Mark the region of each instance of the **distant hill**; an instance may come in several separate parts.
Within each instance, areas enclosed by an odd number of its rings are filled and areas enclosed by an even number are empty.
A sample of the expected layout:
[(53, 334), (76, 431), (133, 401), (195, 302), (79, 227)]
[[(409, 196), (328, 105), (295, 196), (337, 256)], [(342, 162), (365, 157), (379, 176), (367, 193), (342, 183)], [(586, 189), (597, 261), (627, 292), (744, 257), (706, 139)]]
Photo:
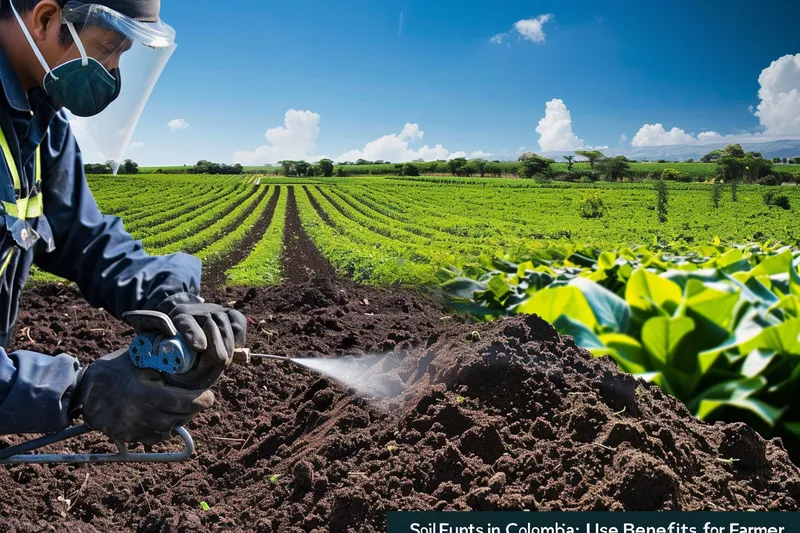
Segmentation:
[[(683, 161), (690, 158), (698, 160), (704, 155), (714, 150), (724, 148), (730, 143), (721, 143), (717, 144), (701, 144), (642, 147), (633, 147), (621, 149), (610, 148), (600, 151), (609, 156), (624, 155), (630, 159), (641, 161), (645, 160), (652, 161), (662, 160), (671, 161)], [(771, 159), (775, 157), (790, 157), (800, 156), (800, 139), (796, 140), (780, 140), (757, 143), (740, 143), (745, 151), (753, 151), (760, 152), (764, 158)], [(574, 154), (574, 151), (560, 151), (556, 152), (541, 152), (541, 154), (553, 159), (560, 160), (562, 155)]]

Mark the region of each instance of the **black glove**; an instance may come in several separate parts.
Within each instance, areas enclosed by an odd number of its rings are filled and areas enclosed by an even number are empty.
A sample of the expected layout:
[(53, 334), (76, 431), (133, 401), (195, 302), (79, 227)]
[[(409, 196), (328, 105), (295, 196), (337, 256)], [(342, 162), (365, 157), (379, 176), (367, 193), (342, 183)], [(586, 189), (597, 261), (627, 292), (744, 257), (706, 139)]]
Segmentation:
[(214, 402), (214, 394), (208, 390), (190, 391), (166, 385), (158, 372), (150, 369), (140, 369), (133, 364), (126, 348), (97, 360), (81, 371), (76, 397), (77, 403), (73, 408), (73, 414), (82, 411), (85, 424), (91, 428), (102, 432), (114, 440), (128, 443), (139, 442), (149, 445), (168, 440), (176, 426), (185, 424), (201, 411), (212, 406)]
[(217, 366), (228, 366), (232, 360), (234, 349), (245, 347), (247, 322), (245, 317), (239, 311), (204, 302), (202, 298), (189, 293), (179, 293), (169, 297), (156, 308), (170, 317), (175, 327), (183, 336), (191, 348), (200, 355), (200, 362)]

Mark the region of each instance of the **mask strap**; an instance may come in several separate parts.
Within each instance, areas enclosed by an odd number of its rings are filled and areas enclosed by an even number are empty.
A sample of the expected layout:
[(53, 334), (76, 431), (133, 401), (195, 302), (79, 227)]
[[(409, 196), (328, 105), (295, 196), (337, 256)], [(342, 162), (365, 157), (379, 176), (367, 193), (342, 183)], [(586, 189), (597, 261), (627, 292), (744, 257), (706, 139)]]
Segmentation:
[(24, 22), (20, 16), (14, 5), (13, 0), (9, 0), (9, 3), (16, 18), (28, 42), (41, 65), (47, 73), (51, 74), (55, 80), (59, 80), (56, 76), (52, 74), (52, 71), (39, 50), (28, 30)]
[(72, 22), (66, 22), (67, 26), (72, 37), (80, 53), (82, 61), (82, 66), (88, 66), (88, 57), (84, 47), (80, 38)]

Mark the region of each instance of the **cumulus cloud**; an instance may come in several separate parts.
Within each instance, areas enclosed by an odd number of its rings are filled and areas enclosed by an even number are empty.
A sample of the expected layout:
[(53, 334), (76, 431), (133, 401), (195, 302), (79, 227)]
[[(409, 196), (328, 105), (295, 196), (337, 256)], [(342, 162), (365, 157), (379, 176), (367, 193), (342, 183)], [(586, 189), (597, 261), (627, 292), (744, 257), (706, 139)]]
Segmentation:
[(542, 152), (572, 150), (579, 149), (584, 147), (584, 141), (576, 136), (572, 131), (571, 116), (570, 112), (562, 100), (556, 98), (546, 103), (545, 115), (539, 122), (535, 132), (540, 133), (539, 144)]
[(759, 117), (760, 124), (764, 127), (766, 135), (800, 134), (800, 53), (793, 55), (786, 55), (772, 62), (768, 67), (763, 70), (758, 79), (760, 86), (758, 94), (761, 102), (758, 106), (755, 115)]
[(660, 122), (655, 124), (647, 124), (643, 125), (633, 138), (631, 143), (633, 147), (656, 146), (660, 146), (680, 144), (688, 144), (694, 142), (695, 138), (681, 129), (674, 127), (668, 132)]
[(511, 36), (511, 32), (517, 32), (521, 38), (539, 44), (544, 43), (546, 39), (543, 27), (546, 22), (552, 20), (553, 14), (543, 14), (536, 17), (528, 19), (523, 19), (516, 22), (513, 26), (511, 31), (498, 34), (494, 36), (490, 39), (490, 43), (497, 44), (502, 44), (505, 40)]
[(534, 18), (517, 21), (514, 25), (514, 29), (525, 39), (529, 40), (535, 43), (544, 43), (546, 38), (543, 28), (544, 24), (553, 18), (552, 14), (545, 14)]
[(234, 161), (246, 165), (259, 165), (277, 162), (283, 160), (303, 160), (310, 161), (321, 159), (312, 155), (316, 147), (316, 142), (319, 131), (320, 115), (307, 110), (303, 111), (291, 109), (285, 113), (284, 125), (266, 130), (265, 137), (269, 144), (260, 146), (253, 151), (237, 151), (234, 155)]
[(351, 150), (341, 155), (336, 161), (354, 161), (360, 159), (372, 161), (380, 160), (398, 163), (413, 161), (419, 159), (427, 161), (460, 157), (463, 152), (452, 154), (440, 144), (431, 147), (425, 145), (416, 150), (409, 147), (409, 141), (419, 140), (425, 135), (418, 125), (407, 123), (399, 134), (391, 134), (383, 136), (366, 144), (362, 150)]
[(188, 128), (190, 124), (186, 120), (181, 118), (171, 120), (167, 123), (168, 127), (173, 131), (184, 130)]
[(424, 131), (421, 131), (418, 124), (406, 123), (399, 137), (403, 140), (415, 140), (422, 139), (424, 135)]
[(627, 142), (628, 138), (626, 134), (624, 134), (624, 133), (620, 135), (619, 141), (620, 143), (624, 143)]
[[(695, 136), (675, 126), (667, 132), (661, 124), (644, 124), (630, 143), (635, 147), (644, 146), (661, 146), (677, 144), (701, 144), (724, 143), (763, 142), (771, 140), (791, 138), (795, 139), (800, 138), (800, 54), (784, 56), (774, 61), (762, 71), (758, 79), (760, 86), (758, 94), (760, 102), (753, 115), (758, 116), (763, 132), (742, 133), (723, 135), (713, 131), (703, 132)], [(749, 106), (748, 110), (753, 113), (753, 107)]]

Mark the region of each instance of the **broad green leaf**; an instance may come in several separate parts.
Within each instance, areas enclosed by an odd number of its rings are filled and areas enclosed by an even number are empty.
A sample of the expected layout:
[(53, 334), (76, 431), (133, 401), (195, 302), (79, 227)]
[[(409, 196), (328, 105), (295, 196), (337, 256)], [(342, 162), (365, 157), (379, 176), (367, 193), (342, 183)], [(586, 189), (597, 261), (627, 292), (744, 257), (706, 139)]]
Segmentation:
[(773, 351), (765, 351), (756, 349), (750, 352), (745, 359), (741, 371), (742, 375), (751, 378), (758, 376), (770, 363), (774, 358), (777, 352)]
[(592, 309), (599, 324), (603, 329), (617, 332), (623, 332), (627, 331), (630, 314), (630, 309), (627, 302), (607, 289), (596, 283), (584, 278), (575, 278), (570, 285), (578, 288), (584, 296)]
[(783, 355), (795, 355), (800, 356), (800, 339), (797, 338), (800, 333), (800, 319), (794, 319), (778, 325), (767, 327), (757, 336), (742, 344), (740, 350), (748, 352), (755, 349), (773, 350)]
[(612, 269), (615, 265), (616, 259), (616, 255), (612, 252), (607, 252), (607, 251), (600, 254), (597, 263), (598, 267), (603, 270), (608, 270)]
[(489, 290), (487, 285), (468, 278), (457, 278), (443, 284), (442, 287), (446, 295), (452, 298), (468, 299), (472, 299), (475, 292), (479, 292)]
[(625, 294), (626, 300), (631, 307), (646, 313), (654, 312), (654, 305), (663, 308), (667, 306), (672, 307), (666, 311), (670, 312), (679, 306), (682, 296), (681, 288), (675, 283), (650, 272), (640, 267), (631, 277), (626, 287)]
[(798, 266), (800, 266), (800, 256), (795, 260), (794, 260), (789, 270), (790, 280), (790, 290), (791, 294), (795, 296), (800, 297), (800, 274), (798, 271)]
[(713, 241), (713, 245), (715, 246), (719, 246), (721, 243), (719, 236), (714, 236)]
[(650, 365), (645, 351), (642, 345), (635, 338), (628, 335), (616, 333), (599, 335), (600, 342), (612, 351), (611, 355), (620, 366), (626, 371), (632, 373), (644, 373)]
[(597, 323), (593, 312), (586, 299), (577, 287), (567, 286), (566, 287), (546, 288), (536, 293), (517, 307), (516, 311), (521, 314), (536, 314), (546, 321), (553, 323), (561, 316), (565, 315), (584, 324), (591, 329), (594, 329)]
[(702, 316), (722, 328), (727, 329), (731, 327), (734, 316), (734, 309), (739, 300), (739, 295), (720, 291), (709, 287), (698, 280), (689, 280), (686, 291), (689, 296), (685, 301), (685, 305), (694, 312)]
[(799, 438), (800, 438), (800, 422), (783, 422), (783, 426), (792, 433)]
[(796, 318), (800, 318), (800, 298), (792, 294), (791, 294), (784, 297), (777, 303), (770, 307), (768, 311), (773, 314), (780, 313), (779, 316), (782, 320), (790, 320)]
[(564, 315), (552, 322), (559, 334), (571, 336), (579, 346), (585, 349), (590, 350), (598, 349), (607, 351), (606, 347), (599, 338), (595, 335), (593, 331), (583, 324)]
[(720, 400), (725, 401), (746, 399), (763, 390), (767, 382), (763, 375), (751, 378), (729, 380), (710, 387), (688, 402), (688, 406), (693, 409), (698, 407), (699, 403), (704, 400)]
[(509, 261), (496, 257), (492, 259), (492, 265), (498, 270), (505, 273), (515, 274), (518, 270), (518, 265)]
[(701, 401), (696, 415), (699, 419), (704, 420), (708, 418), (713, 412), (719, 408), (729, 406), (749, 411), (755, 414), (771, 427), (773, 427), (783, 414), (786, 408), (779, 409), (759, 400), (747, 398), (749, 399), (724, 401), (725, 400), (705, 400)]
[(751, 276), (756, 277), (765, 275), (768, 276), (776, 274), (786, 273), (790, 269), (793, 259), (791, 250), (787, 250), (778, 255), (775, 255), (763, 261), (749, 272)]
[(489, 289), (493, 292), (498, 299), (504, 298), (510, 291), (510, 287), (506, 280), (501, 276), (495, 276), (489, 281), (488, 285)]
[(682, 339), (694, 329), (696, 323), (691, 318), (685, 317), (674, 318), (660, 317), (654, 317), (645, 322), (642, 328), (642, 342), (650, 356), (662, 364), (667, 366), (672, 364), (675, 351)]

